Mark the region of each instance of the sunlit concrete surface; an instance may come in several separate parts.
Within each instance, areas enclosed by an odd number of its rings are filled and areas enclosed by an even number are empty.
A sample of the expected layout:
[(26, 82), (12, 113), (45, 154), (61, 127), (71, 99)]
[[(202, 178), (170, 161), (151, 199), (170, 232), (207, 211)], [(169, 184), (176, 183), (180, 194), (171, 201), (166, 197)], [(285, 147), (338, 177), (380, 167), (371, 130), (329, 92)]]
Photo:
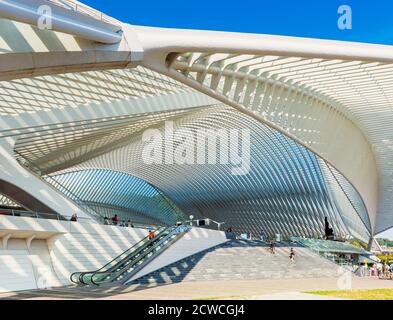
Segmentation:
[[(75, 172), (94, 173), (96, 177), (108, 172), (112, 183), (120, 182), (126, 175), (144, 180), (167, 200), (171, 200), (173, 211), (159, 218), (162, 223), (172, 223), (185, 214), (225, 221), (240, 232), (248, 231), (317, 237), (323, 230), (323, 217), (328, 216), (340, 237), (353, 236), (366, 242), (393, 225), (391, 212), (393, 185), (391, 163), (393, 158), (391, 124), (393, 117), (393, 92), (391, 87), (393, 56), (391, 48), (387, 46), (322, 40), (224, 32), (168, 29), (137, 26), (109, 17), (81, 4), (76, 8), (67, 1), (19, 1), (3, 1), (0, 10), (0, 90), (4, 98), (0, 105), (2, 131), (0, 135), (0, 179), (15, 185), (59, 214), (74, 211), (84, 216), (102, 217), (108, 209), (135, 213), (135, 205), (125, 202), (119, 204), (118, 197), (93, 197), (80, 185), (86, 175)], [(141, 130), (161, 125), (166, 120), (175, 120), (177, 128), (253, 128), (251, 170), (248, 176), (234, 178), (228, 171), (228, 166), (150, 166), (139, 162)], [(53, 30), (41, 30), (34, 15), (26, 16), (26, 7), (33, 13), (35, 3), (52, 5)], [(143, 207), (138, 219), (152, 210)], [(46, 185), (50, 181), (57, 190)], [(185, 176), (194, 178), (186, 182)]]
[(87, 220), (80, 222), (61, 221), (20, 217), (13, 217), (0, 215), (0, 292), (70, 285), (70, 274), (77, 271), (88, 271), (98, 269), (117, 256), (145, 237), (147, 233), (146, 229), (130, 228), (122, 228), (114, 226), (106, 226)]
[[(309, 279), (273, 280), (229, 281), (189, 282), (162, 286), (135, 291), (130, 288), (92, 289), (76, 288), (74, 287), (22, 292), (0, 294), (0, 299), (76, 299), (87, 300), (91, 299), (136, 300), (161, 300), (174, 299), (178, 300), (185, 299), (268, 299), (276, 299), (281, 297), (294, 298), (303, 296), (302, 292), (321, 290), (338, 290), (337, 278), (323, 278), (313, 279)], [(393, 281), (388, 281), (366, 278), (352, 278), (352, 287), (354, 290), (363, 289), (372, 289), (393, 288)]]
[[(138, 225), (169, 226), (195, 218), (232, 228), (238, 235), (251, 232), (254, 237), (270, 236), (319, 238), (325, 234), (324, 218), (328, 219), (338, 239), (357, 239), (369, 244), (370, 249), (376, 235), (393, 226), (393, 130), (393, 51), (389, 46), (276, 36), (207, 31), (154, 28), (134, 25), (121, 21), (69, 0), (3, 0), (0, 6), (0, 206), (18, 206), (29, 211), (46, 212), (63, 218), (76, 213), (82, 223), (0, 217), (0, 291), (19, 290), (69, 285), (71, 272), (97, 270), (146, 236), (144, 230), (118, 228), (101, 225), (104, 216), (119, 215), (121, 220), (129, 220)], [(296, 296), (304, 290), (337, 289), (337, 279), (272, 280), (183, 283), (138, 290), (132, 287), (94, 288), (63, 288), (7, 294), (9, 298), (138, 299), (183, 299), (236, 296), (255, 297), (276, 294)], [(206, 150), (206, 141), (195, 141), (191, 129), (249, 131), (249, 139), (239, 139), (248, 143), (249, 169), (245, 174), (233, 174), (231, 164), (183, 159), (183, 151)], [(185, 131), (185, 141), (175, 161), (147, 163), (143, 156), (146, 146), (143, 137), (147, 130), (154, 128), (161, 134), (165, 133), (169, 121), (175, 130)], [(191, 254), (225, 240), (222, 234), (183, 250), (181, 241), (139, 274), (158, 268), (186, 254)], [(53, 27), (46, 31), (38, 25), (36, 10), (40, 4), (51, 5)], [(353, 279), (354, 286), (391, 286), (391, 282), (366, 279)], [(228, 151), (215, 150), (216, 160), (244, 148), (239, 143), (229, 143)], [(162, 142), (166, 145), (176, 139), (166, 134)]]

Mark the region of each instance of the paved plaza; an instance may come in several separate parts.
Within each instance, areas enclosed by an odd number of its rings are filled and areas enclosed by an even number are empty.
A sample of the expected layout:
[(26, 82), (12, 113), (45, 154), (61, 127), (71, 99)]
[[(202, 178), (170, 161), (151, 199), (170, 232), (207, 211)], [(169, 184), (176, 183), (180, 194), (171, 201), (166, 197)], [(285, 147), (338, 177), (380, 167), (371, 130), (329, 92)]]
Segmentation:
[[(310, 299), (333, 299), (331, 298), (305, 294), (302, 292), (321, 290), (338, 290), (337, 278), (322, 278), (314, 279), (310, 278), (308, 279), (290, 279), (239, 281), (219, 281), (197, 282), (187, 282), (175, 284), (135, 290), (131, 287), (123, 288), (118, 287), (109, 289), (102, 288), (94, 289), (73, 287), (42, 290), (15, 292), (0, 294), (0, 299), (25, 299), (29, 300), (46, 299), (57, 299), (61, 300), (68, 299), (102, 299), (125, 300), (141, 300), (148, 299), (156, 300), (187, 299), (187, 300), (196, 299), (259, 299), (263, 300), (270, 299), (274, 300), (279, 299), (299, 300)], [(393, 281), (368, 278), (360, 278), (354, 277), (352, 280), (352, 289), (356, 290), (365, 289), (393, 289)]]

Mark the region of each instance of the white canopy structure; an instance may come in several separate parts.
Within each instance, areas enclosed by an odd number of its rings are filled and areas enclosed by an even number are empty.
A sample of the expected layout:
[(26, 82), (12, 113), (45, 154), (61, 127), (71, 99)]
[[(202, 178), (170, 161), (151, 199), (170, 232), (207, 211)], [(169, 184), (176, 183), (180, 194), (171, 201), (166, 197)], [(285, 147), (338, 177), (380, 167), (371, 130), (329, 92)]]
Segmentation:
[[(365, 241), (392, 226), (393, 162), (393, 49), (388, 46), (264, 35), (154, 28), (131, 25), (106, 16), (76, 1), (6, 0), (0, 2), (0, 189), (0, 199), (19, 203), (26, 208), (48, 210), (63, 214), (72, 210), (88, 216), (103, 215), (112, 212), (168, 223), (189, 215), (224, 221), (236, 230), (311, 236), (321, 235), (325, 215), (329, 218), (338, 236), (352, 235)], [(146, 165), (141, 161), (142, 133), (149, 128), (164, 130), (164, 121), (174, 121), (176, 128), (247, 128), (251, 130), (251, 167), (249, 175), (236, 177), (230, 174), (228, 165)], [(145, 199), (135, 207), (131, 201), (118, 201), (123, 194), (122, 187), (108, 197), (107, 183), (120, 184), (125, 188), (140, 188), (139, 179), (162, 197), (158, 204)], [(41, 30), (37, 25), (37, 13), (43, 4), (51, 8), (52, 30)], [(157, 205), (165, 207), (163, 215), (154, 217), (148, 214)], [(104, 180), (96, 178), (107, 171)], [(169, 218), (171, 207), (175, 218)]]

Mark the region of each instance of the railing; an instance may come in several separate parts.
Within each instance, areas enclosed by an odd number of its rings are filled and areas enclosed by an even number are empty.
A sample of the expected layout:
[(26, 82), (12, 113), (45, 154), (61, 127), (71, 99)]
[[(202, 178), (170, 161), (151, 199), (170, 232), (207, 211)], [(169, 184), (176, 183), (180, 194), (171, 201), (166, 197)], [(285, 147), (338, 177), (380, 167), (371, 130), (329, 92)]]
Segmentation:
[[(302, 246), (307, 248), (321, 256), (353, 272), (354, 261), (351, 259), (339, 257), (338, 254), (342, 254), (337, 249), (326, 246), (322, 248), (319, 248), (316, 242), (314, 245), (310, 243), (313, 239), (304, 239), (296, 237), (291, 237), (290, 240), (295, 243), (299, 244)], [(319, 243), (322, 240), (314, 240)], [(360, 253), (354, 252), (352, 254), (358, 254)], [(346, 251), (345, 254), (349, 254)]]
[[(98, 285), (98, 281), (105, 281), (107, 277), (112, 275), (115, 268), (119, 268), (119, 266), (124, 265), (127, 261), (131, 261), (131, 257), (137, 254), (143, 250), (149, 243), (148, 237), (145, 237), (138, 242), (134, 245), (112, 260), (101, 268), (95, 271), (89, 272), (81, 272), (73, 273), (70, 278), (72, 282), (79, 284), (89, 285), (90, 284)], [(163, 232), (168, 229), (160, 229), (157, 236)]]
[[(48, 213), (32, 211), (27, 211), (25, 210), (0, 208), (0, 216), (26, 217), (40, 219), (45, 219), (63, 221), (70, 221), (72, 217), (71, 215), (62, 215), (55, 213)], [(155, 231), (163, 227), (154, 225), (146, 224), (133, 223), (133, 228), (149, 230)], [(92, 222), (92, 219), (83, 217), (78, 217), (76, 222)], [(121, 228), (129, 228), (119, 225), (109, 224), (109, 226), (115, 226)], [(102, 222), (104, 221), (102, 218)]]
[(365, 250), (354, 246), (348, 243), (340, 241), (324, 240), (318, 239), (314, 239), (295, 237), (291, 237), (291, 240), (295, 241), (299, 243), (316, 251), (324, 252), (328, 252), (332, 253), (332, 252), (344, 254), (346, 253), (351, 254), (364, 254)]
[(49, 175), (45, 176), (45, 178), (41, 176), (41, 169), (32, 162), (24, 157), (24, 156), (15, 150), (14, 149), (14, 153), (19, 157), (19, 161), (24, 168), (28, 170), (48, 186), (57, 192), (62, 193), (84, 212), (89, 214), (93, 219), (99, 222), (101, 216), (95, 211), (82, 201), (79, 197), (62, 185), (55, 179)]
[(206, 226), (210, 226), (210, 222), (212, 222), (216, 224), (217, 226), (217, 230), (220, 231), (221, 231), (221, 226), (227, 222), (218, 222), (209, 218), (202, 218), (200, 219), (193, 219), (182, 221), (182, 223), (186, 224), (190, 224), (192, 226), (194, 222), (198, 227), (198, 222), (202, 220), (205, 220)]
[(120, 27), (121, 23), (117, 20), (107, 15), (106, 15), (99, 11), (85, 5), (81, 3), (70, 0), (45, 0), (53, 4), (79, 13), (110, 24), (115, 25)]
[[(68, 221), (70, 220), (72, 216), (62, 215), (56, 214), (58, 213), (48, 213), (31, 211), (12, 209), (4, 209), (0, 208), (0, 216), (5, 215), (3, 216), (23, 217), (27, 217), (41, 219), (45, 219), (63, 221)], [(81, 217), (80, 219), (78, 216), (78, 221), (83, 220), (87, 221), (91, 221), (91, 219)]]
[(49, 185), (57, 191), (62, 193), (68, 198), (76, 205), (81, 208), (84, 212), (88, 213), (93, 219), (98, 220), (100, 219), (100, 215), (94, 210), (92, 209), (83, 201), (76, 195), (58, 182), (58, 181), (51, 176), (48, 175), (44, 177), (38, 176), (38, 177), (48, 185)]
[(147, 238), (144, 238), (136, 244), (130, 248), (101, 268), (95, 271), (89, 272), (77, 272), (72, 274), (70, 278), (72, 282), (77, 284), (92, 285), (98, 285), (111, 282), (125, 281), (131, 277), (152, 259), (177, 238), (179, 234), (189, 231), (191, 227), (183, 225), (182, 226), (172, 227), (161, 229), (159, 233), (151, 240)]
[[(23, 163), (21, 164), (24, 168), (28, 170), (48, 186), (57, 192), (59, 192), (63, 195), (70, 200), (84, 212), (91, 216), (92, 220), (93, 220), (99, 223), (105, 224), (104, 218), (98, 212), (93, 209), (70, 190), (61, 184), (55, 179), (49, 175), (44, 176), (46, 177), (41, 176), (41, 169), (32, 162), (27, 159), (21, 154), (15, 150), (14, 151), (15, 153)], [(161, 226), (149, 224), (137, 223), (133, 223), (134, 228), (147, 229), (153, 229), (155, 230), (161, 227)], [(72, 216), (63, 216), (70, 219)], [(91, 220), (88, 218), (77, 218), (82, 219)], [(113, 225), (110, 220), (109, 221), (109, 225)], [(116, 225), (116, 226), (123, 227), (123, 226)]]
[(333, 254), (331, 254), (324, 252), (326, 253), (320, 253), (320, 254), (329, 260), (341, 266), (346, 266), (352, 268), (352, 267), (354, 264), (353, 260), (346, 258), (342, 258), (337, 256)]
[(122, 281), (123, 283), (129, 279), (139, 271), (152, 259), (159, 254), (173, 242), (177, 239), (179, 235), (188, 232), (191, 228), (190, 226), (183, 225), (175, 227), (171, 227), (167, 229), (169, 232), (158, 240), (152, 246), (147, 248), (147, 250), (143, 252), (134, 260), (132, 262), (129, 267), (124, 268), (116, 274), (113, 278), (117, 281)]
[(106, 224), (104, 218), (103, 218), (101, 219), (103, 223), (101, 224), (109, 226), (115, 226), (121, 228), (133, 228), (151, 230), (157, 230), (163, 226), (149, 224), (137, 223), (132, 223), (132, 226), (123, 225), (119, 223), (120, 224), (115, 224), (110, 222)]
[[(63, 195), (70, 200), (84, 212), (91, 216), (92, 220), (95, 220), (96, 222), (105, 224), (104, 219), (101, 215), (82, 200), (74, 193), (51, 176), (47, 174), (45, 177), (41, 176), (41, 169), (32, 162), (25, 158), (23, 155), (16, 151), (14, 151), (15, 153), (23, 163), (21, 165), (35, 175), (39, 179), (43, 182), (48, 186), (57, 192), (59, 192)], [(137, 223), (133, 223), (134, 228), (149, 229), (156, 229), (160, 227), (155, 225), (149, 224)], [(113, 225), (110, 221), (109, 219), (109, 224)], [(71, 216), (67, 217), (71, 219)], [(116, 226), (123, 227), (118, 225)], [(85, 219), (89, 218), (82, 218)], [(79, 218), (77, 219), (83, 219)]]

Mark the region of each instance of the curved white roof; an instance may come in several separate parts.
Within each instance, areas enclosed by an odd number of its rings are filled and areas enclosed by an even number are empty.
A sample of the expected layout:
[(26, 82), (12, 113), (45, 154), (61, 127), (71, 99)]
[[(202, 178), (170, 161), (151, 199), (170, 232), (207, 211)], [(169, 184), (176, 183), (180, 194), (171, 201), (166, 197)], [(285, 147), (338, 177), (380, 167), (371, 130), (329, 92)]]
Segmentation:
[[(86, 34), (85, 26), (73, 34), (70, 30), (77, 29), (78, 18), (88, 23), (76, 10), (74, 25), (64, 27), (60, 25), (51, 36), (23, 23), (5, 19), (0, 21), (3, 26), (0, 32), (0, 74), (2, 98), (0, 102), (0, 114), (19, 114), (23, 118), (25, 113), (54, 108), (77, 107), (87, 103), (123, 100), (133, 96), (156, 95), (171, 91), (200, 92), (272, 128), (313, 152), (345, 177), (360, 196), (369, 215), (373, 235), (392, 226), (393, 184), (393, 84), (393, 50), (390, 46), (277, 36), (221, 32), (152, 28), (125, 24), (109, 26), (108, 21), (91, 22), (98, 33)], [(140, 65), (156, 72), (149, 79), (144, 72), (143, 81), (131, 68)], [(101, 29), (113, 34), (101, 41), (111, 44), (98, 44)], [(11, 40), (11, 32), (22, 40), (16, 47)], [(159, 79), (158, 73), (176, 80), (176, 84), (168, 82), (167, 78)], [(120, 42), (113, 44), (113, 40), (118, 38)]]

